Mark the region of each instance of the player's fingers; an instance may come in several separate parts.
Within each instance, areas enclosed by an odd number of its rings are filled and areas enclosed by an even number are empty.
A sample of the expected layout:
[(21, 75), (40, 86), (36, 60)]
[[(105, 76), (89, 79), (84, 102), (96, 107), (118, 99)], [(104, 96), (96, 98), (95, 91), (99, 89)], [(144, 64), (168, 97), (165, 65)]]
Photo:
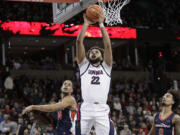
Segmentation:
[(99, 17), (104, 18), (105, 18), (104, 13), (99, 13)]

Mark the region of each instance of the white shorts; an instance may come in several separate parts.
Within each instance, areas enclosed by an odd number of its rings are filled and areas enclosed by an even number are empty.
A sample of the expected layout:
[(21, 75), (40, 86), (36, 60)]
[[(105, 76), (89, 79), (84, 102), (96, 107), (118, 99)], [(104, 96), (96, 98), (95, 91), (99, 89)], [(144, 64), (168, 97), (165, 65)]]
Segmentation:
[(108, 105), (106, 104), (101, 104), (87, 103), (83, 103), (78, 105), (78, 111), (75, 118), (72, 130), (72, 133), (75, 135), (89, 135), (90, 132), (92, 127), (94, 126), (96, 134), (97, 135), (116, 135), (116, 132), (112, 121), (109, 116), (109, 110), (110, 110)]

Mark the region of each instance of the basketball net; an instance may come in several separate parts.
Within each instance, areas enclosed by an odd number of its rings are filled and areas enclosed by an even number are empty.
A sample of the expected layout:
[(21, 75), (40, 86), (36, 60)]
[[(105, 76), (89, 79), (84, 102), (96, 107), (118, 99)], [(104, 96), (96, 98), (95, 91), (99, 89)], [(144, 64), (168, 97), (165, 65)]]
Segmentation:
[(130, 0), (106, 0), (108, 2), (103, 2), (104, 0), (98, 0), (98, 3), (99, 5), (103, 10), (105, 17), (105, 23), (110, 26), (116, 25), (120, 23), (121, 24), (122, 24), (122, 20), (120, 15), (121, 11), (122, 8), (130, 2)]

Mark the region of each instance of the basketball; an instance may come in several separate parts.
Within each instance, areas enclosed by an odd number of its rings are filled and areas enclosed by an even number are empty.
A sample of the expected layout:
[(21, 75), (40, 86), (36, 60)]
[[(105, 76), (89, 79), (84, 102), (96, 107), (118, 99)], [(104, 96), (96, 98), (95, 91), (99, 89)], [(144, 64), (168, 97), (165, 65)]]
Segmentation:
[(86, 15), (87, 19), (88, 19), (93, 22), (94, 22), (94, 23), (98, 21), (99, 17), (99, 14), (103, 12), (103, 10), (100, 6), (96, 5), (93, 5), (89, 7), (88, 8), (86, 11)]

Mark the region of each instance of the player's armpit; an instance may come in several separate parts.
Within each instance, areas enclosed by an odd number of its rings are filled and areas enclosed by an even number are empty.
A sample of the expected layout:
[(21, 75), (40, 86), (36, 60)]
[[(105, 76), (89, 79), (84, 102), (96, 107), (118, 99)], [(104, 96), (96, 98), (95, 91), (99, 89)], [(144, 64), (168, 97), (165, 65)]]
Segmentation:
[(175, 116), (175, 122), (174, 120), (175, 127), (176, 135), (180, 135), (180, 116), (178, 115)]

